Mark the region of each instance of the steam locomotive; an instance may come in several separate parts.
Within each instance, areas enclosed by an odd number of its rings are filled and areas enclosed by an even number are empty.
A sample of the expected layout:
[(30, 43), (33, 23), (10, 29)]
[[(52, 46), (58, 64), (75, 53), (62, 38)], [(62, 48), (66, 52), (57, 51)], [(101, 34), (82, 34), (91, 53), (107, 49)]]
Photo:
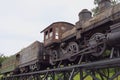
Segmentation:
[(103, 54), (107, 51), (105, 50), (111, 51), (112, 47), (118, 48), (117, 49), (118, 51), (120, 40), (120, 4), (118, 4), (114, 6), (112, 6), (110, 0), (100, 0), (98, 4), (99, 10), (99, 12), (96, 16), (92, 17), (92, 13), (86, 9), (83, 9), (79, 14), (79, 21), (74, 25), (69, 23), (61, 22), (57, 22), (52, 24), (42, 31), (43, 33), (44, 31), (44, 46), (48, 52), (50, 56), (50, 61), (52, 65), (59, 63), (63, 62), (63, 63), (67, 61), (69, 63), (73, 62), (74, 63), (80, 60), (77, 58), (79, 58), (83, 55), (86, 56), (82, 59), (85, 61), (93, 61), (97, 59), (99, 60), (105, 58), (109, 56), (108, 54), (106, 55)]
[[(44, 35), (44, 43), (36, 42), (14, 55), (17, 65), (14, 69), (10, 71), (17, 73), (19, 71), (23, 73), (26, 72), (39, 70), (43, 70), (48, 68), (49, 67), (58, 66), (61, 62), (63, 65), (70, 64), (76, 64), (82, 61), (85, 62), (89, 61), (93, 61), (100, 60), (108, 58), (112, 58), (112, 56), (117, 57), (119, 57), (120, 56), (119, 52), (120, 44), (120, 4), (115, 4), (117, 5), (112, 6), (110, 0), (100, 0), (98, 4), (99, 9), (99, 13), (95, 16), (92, 17), (92, 13), (86, 9), (83, 9), (79, 14), (79, 20), (75, 25), (67, 22), (57, 22), (53, 23), (43, 30), (42, 29), (41, 34), (43, 31)], [(114, 52), (115, 54), (112, 53)]]

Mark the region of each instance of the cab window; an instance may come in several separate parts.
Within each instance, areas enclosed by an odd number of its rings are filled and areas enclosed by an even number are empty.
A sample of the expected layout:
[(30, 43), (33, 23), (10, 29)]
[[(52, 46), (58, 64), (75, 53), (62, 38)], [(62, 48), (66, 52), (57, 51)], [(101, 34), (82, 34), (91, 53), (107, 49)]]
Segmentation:
[(46, 31), (45, 34), (45, 39), (48, 39), (48, 31)]
[(55, 37), (55, 39), (59, 39), (59, 28), (56, 28)]
[(51, 38), (53, 35), (53, 31), (51, 27), (49, 35)]

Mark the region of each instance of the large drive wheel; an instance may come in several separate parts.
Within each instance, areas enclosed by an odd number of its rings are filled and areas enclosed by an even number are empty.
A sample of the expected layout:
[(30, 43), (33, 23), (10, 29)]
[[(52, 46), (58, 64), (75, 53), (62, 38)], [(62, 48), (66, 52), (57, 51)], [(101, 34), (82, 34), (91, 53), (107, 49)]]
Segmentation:
[[(78, 44), (75, 42), (70, 42), (67, 47), (67, 53), (68, 55), (72, 55), (76, 53), (78, 53), (79, 49)], [(75, 61), (77, 57), (78, 56), (73, 56), (69, 58), (68, 57), (69, 61)]]
[(56, 50), (52, 50), (54, 51), (51, 51), (50, 62), (52, 65), (55, 65), (54, 59), (55, 60), (59, 59), (58, 58), (58, 52)]
[(96, 57), (100, 56), (101, 55), (102, 55), (106, 48), (106, 44), (104, 40), (105, 38), (104, 34), (100, 33), (96, 33), (90, 38), (89, 42), (89, 46), (92, 47), (92, 51), (93, 51), (92, 55)]
[(41, 63), (37, 62), (39, 63), (36, 63), (36, 70), (39, 71), (42, 67), (41, 68)]

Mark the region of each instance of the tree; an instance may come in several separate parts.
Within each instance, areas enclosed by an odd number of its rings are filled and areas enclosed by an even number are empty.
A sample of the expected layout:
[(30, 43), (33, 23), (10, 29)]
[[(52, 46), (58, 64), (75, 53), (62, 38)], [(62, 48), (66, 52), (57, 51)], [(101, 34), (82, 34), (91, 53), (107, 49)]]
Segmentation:
[(112, 5), (114, 5), (120, 2), (120, 0), (112, 0)]
[[(96, 7), (92, 9), (93, 15), (94, 16), (99, 12), (98, 9), (99, 11), (98, 5), (97, 7), (99, 0), (94, 0), (94, 3)], [(120, 2), (120, 0), (111, 0), (111, 5), (114, 5)]]
[[(111, 0), (112, 4), (113, 5), (117, 4), (120, 0)], [(94, 4), (97, 5), (99, 1), (100, 0), (94, 0)]]
[(2, 62), (8, 58), (9, 57), (3, 56), (5, 55), (0, 53), (0, 68), (2, 63)]

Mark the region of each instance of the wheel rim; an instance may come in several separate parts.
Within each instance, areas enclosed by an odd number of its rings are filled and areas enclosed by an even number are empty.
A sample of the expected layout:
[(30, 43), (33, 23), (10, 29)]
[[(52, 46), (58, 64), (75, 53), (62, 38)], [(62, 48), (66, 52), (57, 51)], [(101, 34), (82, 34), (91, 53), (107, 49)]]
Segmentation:
[(53, 61), (58, 59), (58, 52), (55, 50), (54, 49), (51, 53), (50, 62), (52, 65), (55, 65), (55, 61)]
[(102, 55), (106, 48), (106, 43), (104, 41), (104, 36), (105, 38), (104, 34), (100, 33), (95, 33), (90, 39), (89, 44), (92, 48), (93, 52), (92, 55), (97, 57), (101, 55)]
[[(78, 53), (79, 50), (78, 45), (76, 42), (70, 42), (68, 46), (67, 47), (67, 54), (71, 55), (77, 53)], [(78, 56), (73, 56), (69, 58), (69, 61), (74, 61), (77, 57)]]

